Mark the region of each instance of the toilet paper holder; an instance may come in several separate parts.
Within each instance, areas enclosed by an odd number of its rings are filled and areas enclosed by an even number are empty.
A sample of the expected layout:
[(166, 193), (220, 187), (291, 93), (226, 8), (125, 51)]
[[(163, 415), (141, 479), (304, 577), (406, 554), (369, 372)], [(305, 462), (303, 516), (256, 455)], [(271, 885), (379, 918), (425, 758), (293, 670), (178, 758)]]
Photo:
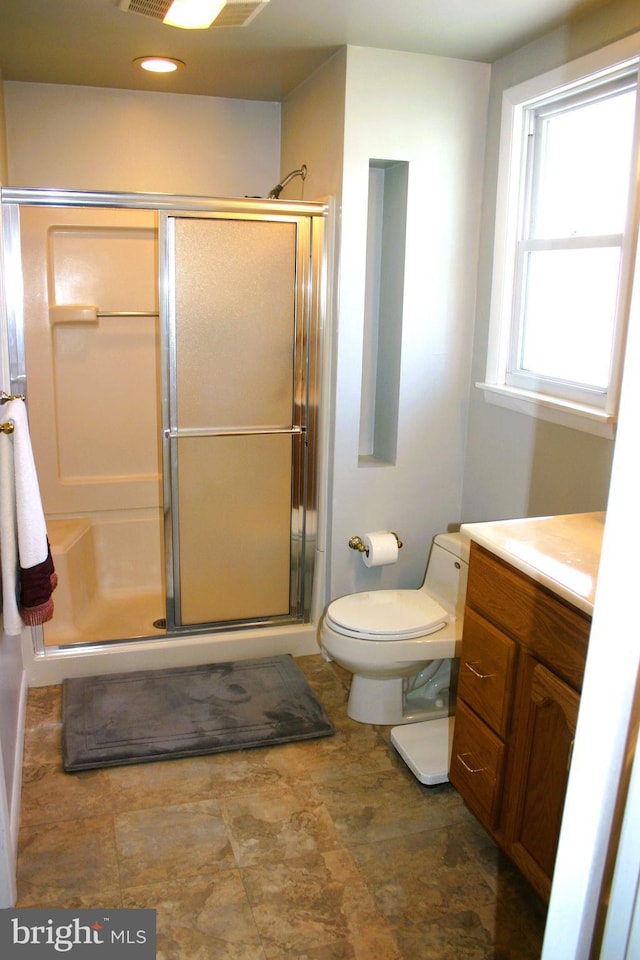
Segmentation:
[[(367, 556), (369, 555), (369, 551), (358, 535), (355, 535), (349, 538), (348, 544), (349, 548), (353, 549), (365, 554)], [(399, 549), (403, 547), (403, 543), (395, 532), (390, 531), (395, 538)]]

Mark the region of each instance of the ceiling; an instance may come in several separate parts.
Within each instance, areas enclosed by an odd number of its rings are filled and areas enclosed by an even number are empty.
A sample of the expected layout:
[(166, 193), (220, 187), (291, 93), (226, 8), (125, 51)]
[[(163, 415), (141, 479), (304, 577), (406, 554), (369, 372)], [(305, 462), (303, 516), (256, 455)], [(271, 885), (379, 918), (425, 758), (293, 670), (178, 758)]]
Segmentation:
[[(150, 17), (120, 10), (117, 0), (0, 0), (0, 72), (5, 80), (84, 85), (261, 100), (280, 101), (344, 44), (392, 49), (491, 62), (554, 27), (595, 7), (606, 5), (609, 0), (271, 0), (248, 26), (185, 30), (167, 26)], [(172, 56), (185, 62), (185, 68), (170, 77), (149, 75), (132, 64), (135, 58), (150, 54)]]

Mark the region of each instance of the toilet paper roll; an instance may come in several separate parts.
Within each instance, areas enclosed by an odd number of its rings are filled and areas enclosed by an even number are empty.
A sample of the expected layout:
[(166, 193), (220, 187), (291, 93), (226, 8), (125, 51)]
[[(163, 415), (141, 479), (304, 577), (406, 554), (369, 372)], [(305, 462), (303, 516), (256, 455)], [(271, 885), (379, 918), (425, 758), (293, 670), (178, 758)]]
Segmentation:
[(392, 564), (396, 562), (398, 557), (398, 543), (394, 534), (387, 531), (378, 531), (363, 535), (363, 543), (368, 550), (368, 554), (362, 553), (363, 561), (367, 567), (375, 567)]

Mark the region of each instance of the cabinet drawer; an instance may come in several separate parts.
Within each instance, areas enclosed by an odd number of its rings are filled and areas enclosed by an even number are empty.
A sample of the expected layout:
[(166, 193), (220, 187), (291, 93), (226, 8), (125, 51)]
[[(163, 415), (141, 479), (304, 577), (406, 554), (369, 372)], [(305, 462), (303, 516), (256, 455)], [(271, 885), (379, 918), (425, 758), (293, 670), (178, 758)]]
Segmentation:
[(506, 735), (512, 696), (517, 648), (516, 643), (467, 606), (465, 614), (458, 686), (458, 697), (464, 700), (503, 740)]
[(591, 623), (591, 619), (519, 571), (472, 542), (467, 593), (467, 604), (529, 649), (575, 689), (581, 688)]
[(461, 795), (471, 810), (488, 829), (493, 829), (497, 824), (502, 784), (502, 774), (504, 758), (504, 745), (494, 733), (462, 702), (458, 701), (456, 713), (449, 778), (451, 782)]

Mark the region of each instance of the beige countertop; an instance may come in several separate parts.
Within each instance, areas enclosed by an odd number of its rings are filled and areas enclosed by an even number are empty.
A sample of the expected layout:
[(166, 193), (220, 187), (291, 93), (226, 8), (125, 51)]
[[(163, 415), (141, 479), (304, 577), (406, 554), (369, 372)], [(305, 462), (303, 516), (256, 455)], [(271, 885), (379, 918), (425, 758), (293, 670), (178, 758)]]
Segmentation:
[(474, 541), (546, 587), (584, 612), (592, 615), (605, 517), (605, 512), (463, 524), (461, 530)]

